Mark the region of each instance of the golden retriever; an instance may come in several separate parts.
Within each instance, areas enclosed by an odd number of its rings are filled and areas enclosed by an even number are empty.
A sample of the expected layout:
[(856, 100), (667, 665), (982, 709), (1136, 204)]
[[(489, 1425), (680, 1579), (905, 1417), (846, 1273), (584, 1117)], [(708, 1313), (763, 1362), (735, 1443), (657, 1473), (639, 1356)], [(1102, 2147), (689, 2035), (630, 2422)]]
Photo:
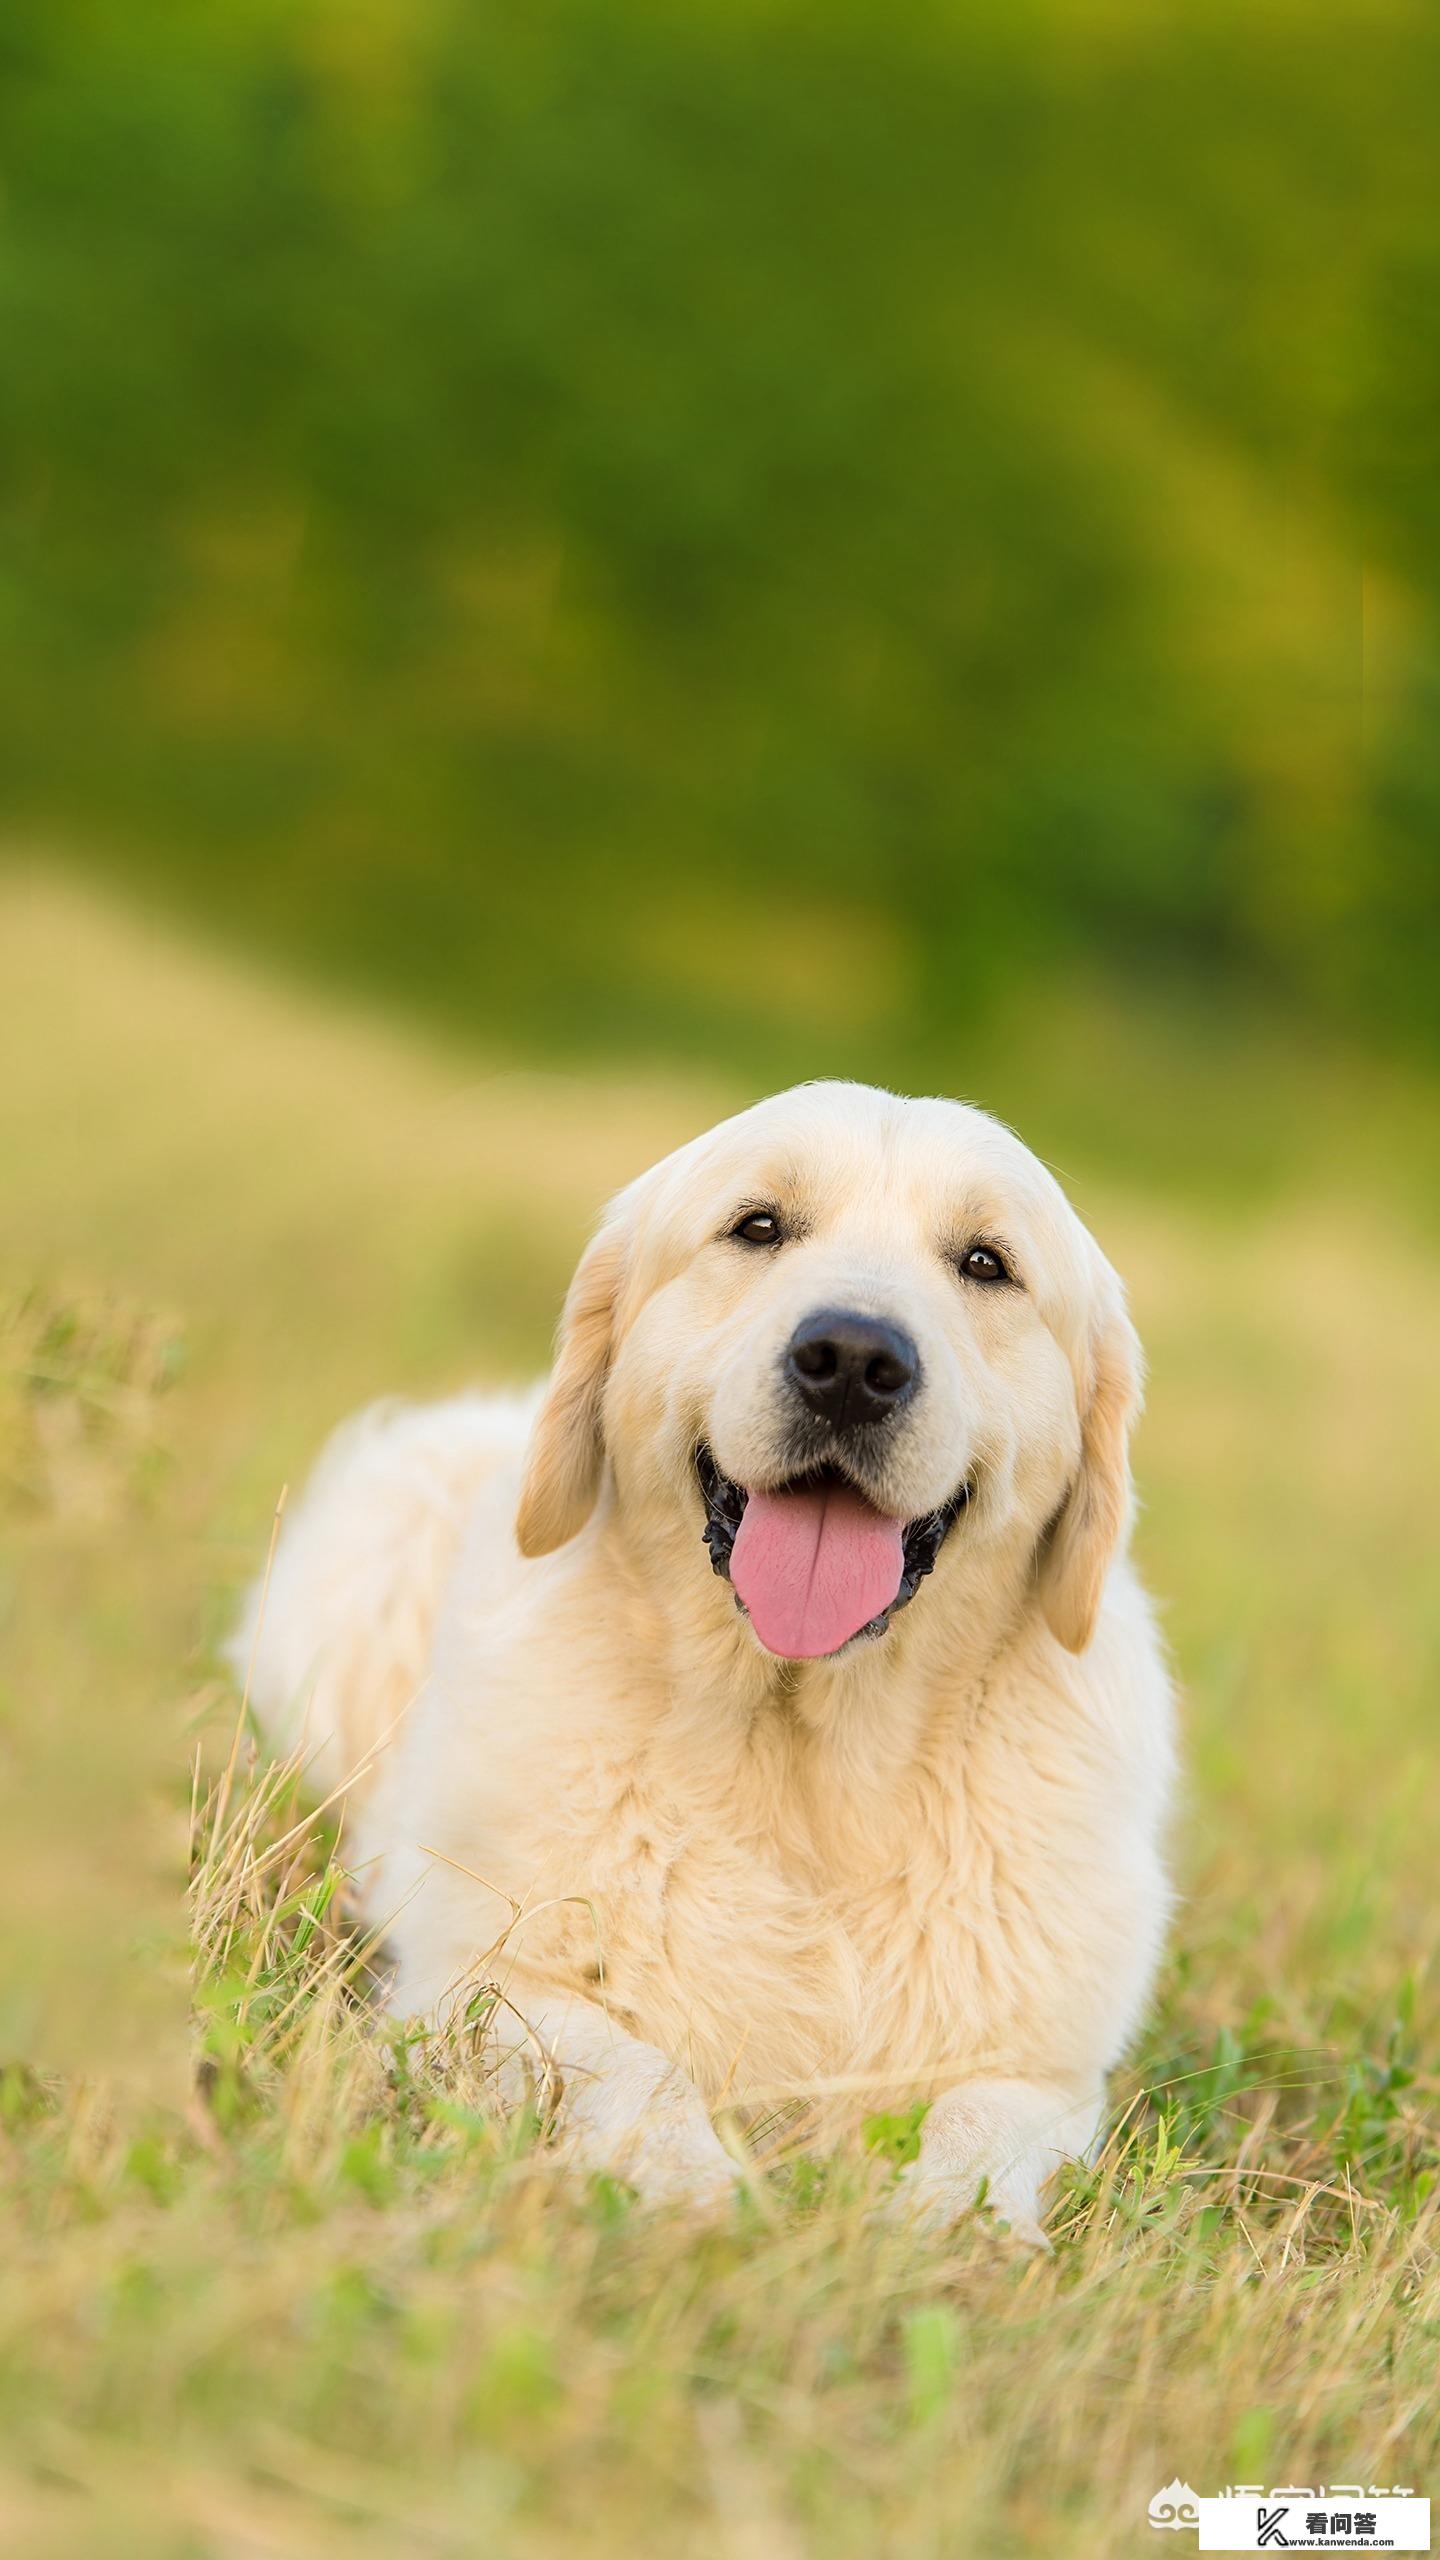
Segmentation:
[(329, 1789), (349, 1783), (364, 1907), (395, 1949), (397, 2009), (436, 2014), (489, 1981), (506, 2071), (542, 2070), (575, 2157), (626, 2176), (648, 2198), (717, 2206), (745, 2173), (715, 2132), (711, 2110), (826, 2091), (864, 2110), (931, 2100), (902, 2201), (935, 2223), (985, 2201), (1033, 2233), (1052, 2173), (1097, 2141), (1105, 2076), (1138, 2022), (1168, 1912), (1161, 1834), (1172, 1759), (1172, 1689), (1149, 1607), (1125, 1558), (1139, 1355), (1118, 1279), (1044, 1167), (1008, 1130), (975, 1109), (832, 1082), (796, 1088), (737, 1115), (638, 1178), (611, 1205), (568, 1291), (553, 1374), (537, 1394), (378, 1409), (346, 1427), (323, 1458), (234, 1645), (266, 1729)]

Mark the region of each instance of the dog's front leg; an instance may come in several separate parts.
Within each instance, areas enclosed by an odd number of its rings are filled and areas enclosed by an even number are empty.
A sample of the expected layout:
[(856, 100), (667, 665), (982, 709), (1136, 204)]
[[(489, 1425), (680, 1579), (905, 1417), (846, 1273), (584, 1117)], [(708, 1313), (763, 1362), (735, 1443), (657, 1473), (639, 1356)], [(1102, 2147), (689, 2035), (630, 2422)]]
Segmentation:
[(501, 2065), (501, 2086), (512, 2097), (528, 2086), (556, 2104), (560, 2146), (579, 2166), (625, 2178), (647, 2202), (709, 2213), (722, 2211), (741, 2185), (741, 2172), (719, 2141), (695, 2084), (659, 2051), (617, 2026), (597, 2005), (578, 1996), (557, 1996), (512, 1987)]
[(976, 2078), (939, 2098), (923, 2120), (919, 2156), (900, 2176), (896, 2204), (924, 2224), (943, 2229), (981, 2200), (1019, 2237), (1044, 2246), (1041, 2224), (1043, 2192), (1066, 2161), (1084, 2157), (1095, 2142), (1101, 2119), (1101, 2099), (1040, 2082)]

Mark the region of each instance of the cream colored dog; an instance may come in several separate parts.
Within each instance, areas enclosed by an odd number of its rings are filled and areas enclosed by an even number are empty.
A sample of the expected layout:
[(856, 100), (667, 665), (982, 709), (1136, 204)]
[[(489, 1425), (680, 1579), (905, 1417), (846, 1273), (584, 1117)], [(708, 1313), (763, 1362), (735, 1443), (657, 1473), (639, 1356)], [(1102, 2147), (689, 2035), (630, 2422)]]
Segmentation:
[(825, 1083), (782, 1093), (682, 1148), (619, 1195), (582, 1260), (566, 1302), (554, 1372), (536, 1399), (477, 1397), (362, 1416), (327, 1451), (233, 1648), (276, 1744), (308, 1751), (318, 1784), (350, 1786), (364, 1907), (395, 1949), (397, 2008), (440, 2015), (481, 1988), (509, 2077), (541, 2071), (574, 2154), (661, 2199), (717, 2204), (741, 2176), (709, 2111), (794, 2093), (841, 2095), (863, 2111), (933, 2099), (903, 2193), (929, 2220), (953, 2219), (983, 2195), (1012, 2224), (1034, 2227), (1047, 2179), (1098, 2137), (1105, 2076), (1138, 2022), (1168, 1911), (1160, 1835), (1171, 1765), (1171, 1688), (1148, 1606), (1125, 1560), (1139, 1355), (1117, 1278), (1047, 1172), (1007, 1129), (963, 1106)]

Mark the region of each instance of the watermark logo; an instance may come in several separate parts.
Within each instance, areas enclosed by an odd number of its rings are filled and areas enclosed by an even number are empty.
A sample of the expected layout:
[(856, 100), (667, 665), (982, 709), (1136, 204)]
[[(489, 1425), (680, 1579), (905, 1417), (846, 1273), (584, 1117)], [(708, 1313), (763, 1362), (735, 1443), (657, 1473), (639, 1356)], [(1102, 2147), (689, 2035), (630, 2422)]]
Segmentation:
[(1199, 2522), (1198, 2502), (1195, 2492), (1177, 2477), (1150, 2500), (1148, 2518), (1151, 2527), (1168, 2530), (1197, 2529)]
[(1196, 2532), (1199, 2552), (1297, 2551), (1430, 2551), (1430, 2500), (1417, 2498), (1409, 2488), (1334, 2484), (1329, 2487), (1230, 2485), (1214, 2497), (1198, 2494), (1178, 2477), (1151, 2498), (1147, 2516), (1152, 2529)]

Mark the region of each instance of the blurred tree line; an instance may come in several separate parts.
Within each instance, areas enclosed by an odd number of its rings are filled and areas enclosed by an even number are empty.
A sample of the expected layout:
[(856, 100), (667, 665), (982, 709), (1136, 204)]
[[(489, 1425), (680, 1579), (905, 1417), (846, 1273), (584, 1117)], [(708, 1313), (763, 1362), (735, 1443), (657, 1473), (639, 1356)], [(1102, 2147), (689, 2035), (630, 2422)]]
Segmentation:
[(906, 0), (206, 0), (9, 0), (0, 31), (0, 788), (11, 839), (61, 839), (244, 936), (495, 1038), (553, 1047), (730, 1045), (765, 1071), (842, 1063), (942, 1073), (965, 1027), (1017, 984), (1075, 968), (1244, 982), (1403, 1043), (1432, 1041), (1437, 882), (1440, 241), (1433, 176), (1440, 24), (1417, 0), (1316, 9), (1273, 0)]

